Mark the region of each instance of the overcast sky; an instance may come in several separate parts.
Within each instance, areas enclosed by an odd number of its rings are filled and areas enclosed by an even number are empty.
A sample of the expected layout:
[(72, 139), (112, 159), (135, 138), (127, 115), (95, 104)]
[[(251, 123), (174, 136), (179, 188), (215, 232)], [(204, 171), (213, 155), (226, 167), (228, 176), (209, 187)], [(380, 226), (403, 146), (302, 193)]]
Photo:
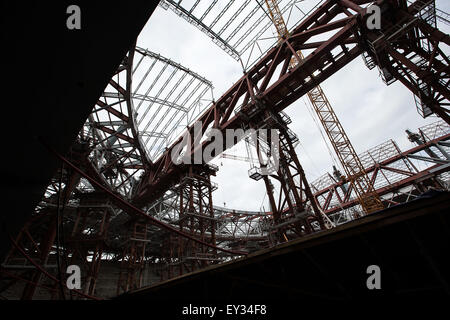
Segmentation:
[[(361, 56), (324, 82), (322, 87), (358, 153), (391, 139), (395, 140), (403, 151), (412, 147), (405, 134), (405, 128), (415, 130), (419, 127), (437, 121), (434, 117), (424, 119), (417, 113), (412, 93), (398, 81), (387, 87), (379, 76), (377, 68), (370, 70), (365, 66)], [(143, 30), (138, 40), (138, 45), (178, 62), (213, 82), (215, 99), (219, 97), (242, 76), (242, 66), (217, 46), (202, 32), (172, 12), (158, 7)], [(219, 184), (219, 189), (214, 194), (214, 204), (242, 210), (259, 210), (264, 202), (264, 208), (269, 209), (263, 181), (256, 182), (248, 177), (249, 164), (229, 159), (219, 159), (214, 161), (220, 166), (220, 171), (214, 181)], [(289, 126), (299, 137), (301, 142), (297, 147), (297, 153), (306, 173), (308, 180), (312, 181), (327, 172), (331, 172), (332, 160), (318, 129), (306, 107), (304, 97), (285, 110), (294, 122)], [(436, 0), (437, 7), (446, 12), (450, 12), (450, 0)], [(228, 153), (246, 156), (241, 150), (234, 150)], [(444, 32), (450, 33), (449, 27), (438, 24)], [(309, 0), (309, 5), (315, 1)]]

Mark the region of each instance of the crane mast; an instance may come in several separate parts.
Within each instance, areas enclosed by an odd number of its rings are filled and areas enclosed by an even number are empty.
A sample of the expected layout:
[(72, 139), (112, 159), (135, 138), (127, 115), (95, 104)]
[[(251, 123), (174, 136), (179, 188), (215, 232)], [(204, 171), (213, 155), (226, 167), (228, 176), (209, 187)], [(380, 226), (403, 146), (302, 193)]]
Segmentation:
[[(371, 181), (367, 175), (363, 166), (346, 133), (321, 87), (318, 85), (307, 94), (310, 101), (317, 115), (321, 122), (326, 133), (345, 172), (348, 180), (353, 187), (359, 202), (366, 214), (383, 209), (383, 205), (380, 198), (376, 192)], [(265, 0), (269, 15), (277, 31), (279, 40), (283, 41), (289, 34), (288, 30), (278, 5), (277, 0)], [(297, 51), (297, 56), (292, 57), (290, 63), (290, 68), (294, 68), (304, 57), (301, 51)]]

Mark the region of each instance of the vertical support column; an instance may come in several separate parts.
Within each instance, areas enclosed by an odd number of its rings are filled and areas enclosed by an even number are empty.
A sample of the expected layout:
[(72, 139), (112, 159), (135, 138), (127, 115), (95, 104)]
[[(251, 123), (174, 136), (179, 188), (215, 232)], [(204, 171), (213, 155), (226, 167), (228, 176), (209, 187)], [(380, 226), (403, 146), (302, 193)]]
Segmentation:
[[(216, 169), (208, 165), (191, 165), (187, 175), (181, 178), (180, 183), (173, 189), (177, 194), (179, 215), (178, 220), (179, 230), (188, 233), (202, 241), (207, 243), (216, 244), (216, 222), (214, 216), (214, 212), (212, 198), (212, 194), (215, 186), (211, 183), (210, 176), (215, 174)], [(169, 265), (168, 277), (177, 276), (170, 273), (170, 266), (176, 264), (179, 276), (180, 275), (205, 267), (217, 260), (217, 250), (196, 243), (190, 240), (177, 236), (174, 244), (170, 251), (174, 253), (172, 261)]]
[[(273, 216), (273, 224), (269, 232), (269, 240), (272, 243), (286, 242), (290, 239), (310, 233), (314, 231), (311, 222), (317, 220), (320, 230), (325, 229), (325, 223), (319, 208), (311, 190), (304, 171), (299, 161), (292, 140), (297, 139), (295, 135), (287, 126), (290, 121), (289, 117), (283, 113), (283, 118), (278, 114), (272, 113), (267, 107), (263, 100), (257, 100), (253, 105), (253, 110), (244, 110), (247, 116), (252, 118), (249, 125), (254, 129), (267, 128), (279, 131), (279, 165), (275, 172), (271, 172), (270, 176), (252, 173), (250, 176), (256, 180), (263, 179), (264, 181)], [(267, 164), (263, 164), (262, 154), (265, 152), (268, 157), (274, 150), (262, 150), (265, 148), (273, 148), (271, 141), (268, 142), (268, 147), (263, 145), (260, 140), (260, 136), (258, 131), (255, 143), (261, 168), (267, 168)], [(275, 189), (271, 181), (271, 178), (279, 182), (279, 190)], [(274, 195), (274, 191), (278, 192), (277, 196)], [(309, 207), (304, 206), (309, 202)], [(248, 115), (253, 113), (253, 117)]]
[[(56, 229), (57, 225), (55, 220), (51, 218), (49, 228), (47, 233), (45, 234), (43, 239), (39, 246), (41, 252), (40, 255), (40, 260), (43, 265), (47, 264), (50, 251), (52, 247), (56, 237)], [(35, 270), (32, 275), (30, 279), (31, 282), (26, 284), (22, 294), (21, 300), (32, 300), (36, 290), (37, 286), (41, 279), (42, 274), (39, 270)]]
[[(418, 112), (425, 118), (434, 113), (446, 122), (450, 124), (450, 112), (448, 105), (450, 98), (450, 91), (448, 87), (449, 69), (450, 62), (444, 50), (440, 46), (450, 46), (450, 36), (440, 31), (436, 26), (436, 16), (434, 8), (434, 1), (416, 1), (408, 6), (401, 6), (403, 2), (385, 1), (384, 5), (389, 6), (389, 15), (382, 16), (382, 30), (369, 30), (365, 24), (360, 24), (361, 33), (365, 37), (359, 37), (360, 46), (366, 49), (365, 55), (371, 61), (369, 69), (377, 65), (384, 82), (388, 85), (398, 80), (410, 90), (414, 95)], [(388, 17), (397, 17), (392, 20)]]
[(118, 283), (117, 292), (118, 295), (123, 292), (139, 288), (142, 286), (143, 271), (145, 266), (145, 253), (147, 238), (147, 224), (138, 222), (134, 222), (131, 228), (128, 242), (124, 249)]
[[(84, 281), (81, 282), (84, 285), (83, 292), (89, 295), (94, 295), (96, 285), (102, 257), (104, 245), (108, 230), (110, 218), (110, 212), (108, 207), (89, 207), (89, 203), (97, 201), (101, 203), (103, 198), (102, 195), (94, 194), (91, 200), (89, 196), (81, 200), (81, 207), (78, 208), (71, 235), (67, 240), (67, 254), (71, 253), (71, 257), (66, 259), (72, 264), (78, 265), (82, 270), (82, 275), (84, 275)], [(87, 258), (91, 251), (92, 255), (90, 262)]]

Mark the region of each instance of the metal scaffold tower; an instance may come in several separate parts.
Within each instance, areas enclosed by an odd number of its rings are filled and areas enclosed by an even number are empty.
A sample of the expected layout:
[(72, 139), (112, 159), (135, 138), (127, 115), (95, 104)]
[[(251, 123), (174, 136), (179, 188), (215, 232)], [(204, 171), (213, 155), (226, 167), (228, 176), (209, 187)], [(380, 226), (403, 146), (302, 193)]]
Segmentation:
[(147, 240), (147, 225), (142, 222), (134, 222), (130, 224), (129, 236), (124, 245), (124, 249), (121, 264), (117, 289), (117, 294), (119, 294), (134, 289), (140, 288), (142, 285), (143, 272), (145, 264), (145, 256)]
[[(211, 245), (216, 246), (216, 219), (214, 215), (212, 196), (212, 192), (216, 190), (217, 186), (211, 182), (210, 176), (215, 174), (216, 168), (191, 165), (188, 174), (180, 179), (180, 183), (174, 188), (179, 198), (179, 228), (204, 242), (210, 243)], [(173, 258), (176, 258), (178, 263), (178, 275), (180, 275), (197, 270), (219, 260), (217, 256), (217, 250), (196, 244), (189, 240), (179, 237), (177, 242), (173, 243), (176, 247), (173, 250), (178, 254)]]

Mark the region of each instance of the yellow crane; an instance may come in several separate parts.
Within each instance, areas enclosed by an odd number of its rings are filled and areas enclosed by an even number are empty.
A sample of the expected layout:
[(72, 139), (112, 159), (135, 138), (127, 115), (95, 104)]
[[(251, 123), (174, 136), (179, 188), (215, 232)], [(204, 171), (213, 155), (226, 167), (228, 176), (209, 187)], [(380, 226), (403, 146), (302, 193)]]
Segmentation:
[[(348, 180), (351, 184), (357, 196), (359, 202), (366, 214), (383, 209), (383, 205), (370, 180), (346, 133), (321, 87), (318, 85), (307, 94), (310, 101), (328, 136), (340, 162), (346, 174)], [(277, 0), (265, 0), (271, 20), (276, 28), (279, 40), (282, 41), (288, 37), (289, 33), (286, 25), (278, 5)], [(296, 57), (292, 57), (290, 64), (290, 68), (294, 68), (299, 62)], [(300, 60), (304, 59), (303, 54), (299, 50), (297, 53)]]

